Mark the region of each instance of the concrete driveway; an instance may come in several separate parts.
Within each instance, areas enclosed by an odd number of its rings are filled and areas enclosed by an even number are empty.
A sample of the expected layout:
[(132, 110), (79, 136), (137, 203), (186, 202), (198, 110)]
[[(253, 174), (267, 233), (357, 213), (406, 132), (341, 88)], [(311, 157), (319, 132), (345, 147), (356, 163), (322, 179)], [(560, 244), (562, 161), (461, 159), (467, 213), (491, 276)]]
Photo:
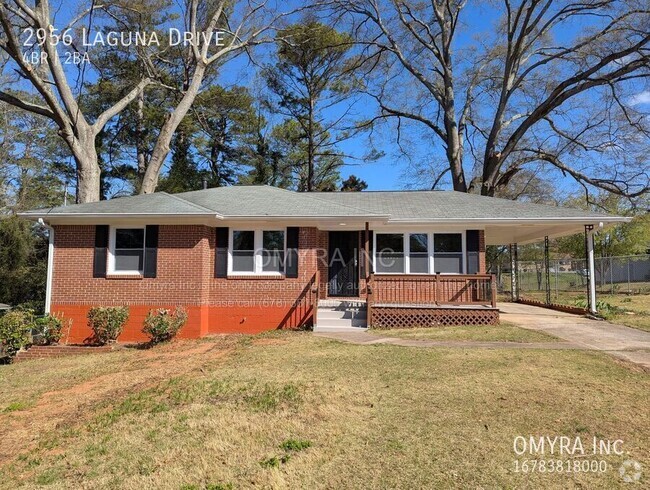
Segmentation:
[(603, 351), (611, 355), (640, 365), (650, 370), (650, 333), (638, 329), (587, 318), (577, 315), (559, 312), (549, 309), (512, 303), (499, 303), (501, 320), (515, 324), (523, 328), (544, 332), (591, 350)]

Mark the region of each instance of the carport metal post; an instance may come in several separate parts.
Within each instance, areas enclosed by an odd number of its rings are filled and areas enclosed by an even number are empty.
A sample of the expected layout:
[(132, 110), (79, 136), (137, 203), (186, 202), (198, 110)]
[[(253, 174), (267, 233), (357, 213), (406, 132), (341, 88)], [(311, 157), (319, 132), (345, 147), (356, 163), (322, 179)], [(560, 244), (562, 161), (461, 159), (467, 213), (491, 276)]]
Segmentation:
[(585, 225), (585, 230), (586, 250), (588, 269), (588, 295), (587, 293), (588, 301), (588, 308), (590, 314), (597, 315), (596, 300), (595, 269), (594, 246), (594, 225)]
[(545, 299), (547, 305), (551, 304), (550, 279), (550, 265), (549, 242), (549, 237), (545, 235), (544, 242), (544, 260), (545, 282)]
[(511, 266), (511, 301), (515, 302), (519, 300), (519, 292), (518, 269), (518, 264), (517, 243), (510, 243), (509, 247)]

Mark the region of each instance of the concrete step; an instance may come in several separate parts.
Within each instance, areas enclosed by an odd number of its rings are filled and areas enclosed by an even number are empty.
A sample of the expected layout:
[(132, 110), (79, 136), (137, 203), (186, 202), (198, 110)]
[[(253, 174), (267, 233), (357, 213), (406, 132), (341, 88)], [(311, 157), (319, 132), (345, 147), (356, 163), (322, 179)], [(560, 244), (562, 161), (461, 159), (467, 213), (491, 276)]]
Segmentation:
[(366, 319), (367, 315), (367, 310), (349, 310), (323, 309), (319, 308), (317, 314), (318, 320), (341, 319)]
[(367, 323), (366, 318), (360, 319), (351, 319), (347, 318), (341, 319), (323, 319), (318, 316), (316, 323), (317, 326), (328, 327), (366, 327)]
[(319, 302), (319, 308), (355, 308), (357, 309), (362, 308), (366, 308), (366, 301), (357, 299), (342, 300), (336, 299), (321, 299)]
[(328, 332), (332, 333), (333, 332), (338, 332), (342, 333), (347, 332), (363, 332), (367, 330), (367, 327), (340, 326), (317, 326), (312, 330), (316, 333)]

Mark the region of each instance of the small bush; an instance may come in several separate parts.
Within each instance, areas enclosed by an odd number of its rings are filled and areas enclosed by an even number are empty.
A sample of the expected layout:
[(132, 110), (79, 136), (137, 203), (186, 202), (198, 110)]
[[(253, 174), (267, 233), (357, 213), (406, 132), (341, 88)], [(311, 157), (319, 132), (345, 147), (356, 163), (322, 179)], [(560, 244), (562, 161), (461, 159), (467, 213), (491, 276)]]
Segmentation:
[(181, 307), (177, 307), (173, 313), (167, 309), (150, 310), (144, 322), (143, 332), (151, 338), (151, 343), (155, 344), (166, 341), (171, 340), (186, 323), (188, 316), (186, 310)]
[(129, 311), (128, 307), (92, 307), (88, 313), (88, 323), (93, 332), (95, 341), (102, 345), (112, 341), (116, 341), (122, 331), (125, 324), (129, 316)]
[(40, 345), (49, 345), (58, 343), (62, 336), (63, 321), (58, 317), (51, 315), (45, 315), (45, 316), (35, 319), (33, 327), (34, 340), (36, 344), (37, 338)]
[(11, 358), (22, 348), (31, 343), (31, 331), (34, 320), (32, 310), (12, 310), (0, 317), (0, 355), (5, 355)]
[(310, 447), (311, 447), (311, 442), (306, 440), (302, 440), (288, 439), (278, 446), (286, 451), (292, 451), (296, 452), (301, 451)]

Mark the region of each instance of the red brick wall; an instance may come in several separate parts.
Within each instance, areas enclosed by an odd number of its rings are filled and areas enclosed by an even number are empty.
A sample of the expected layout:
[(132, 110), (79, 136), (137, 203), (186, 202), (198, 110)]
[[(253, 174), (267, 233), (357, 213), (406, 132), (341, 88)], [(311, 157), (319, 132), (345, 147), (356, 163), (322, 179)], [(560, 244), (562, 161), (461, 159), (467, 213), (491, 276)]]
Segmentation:
[(77, 343), (89, 339), (91, 332), (86, 320), (88, 309), (93, 306), (129, 305), (130, 311), (129, 320), (120, 339), (125, 341), (144, 340), (145, 336), (141, 333), (142, 323), (148, 311), (153, 308), (183, 306), (189, 311), (188, 322), (179, 335), (186, 338), (195, 338), (211, 333), (242, 332), (255, 332), (278, 328), (290, 328), (311, 322), (311, 310), (301, 303), (310, 292), (304, 289), (317, 271), (317, 249), (327, 240), (327, 233), (313, 228), (300, 229), (299, 277), (294, 279), (282, 278), (214, 278), (215, 242), (215, 229), (204, 226), (160, 226), (157, 275), (156, 279), (124, 276), (92, 278), (95, 226), (56, 226), (52, 302), (52, 311), (74, 320), (66, 341)]
[[(86, 315), (90, 307), (128, 305), (130, 309), (129, 320), (120, 339), (124, 341), (145, 340), (141, 327), (149, 309), (182, 305), (188, 310), (188, 322), (179, 335), (185, 338), (196, 338), (207, 334), (236, 332), (253, 333), (276, 328), (294, 328), (311, 322), (309, 283), (318, 269), (320, 273), (320, 289), (322, 297), (326, 297), (328, 275), (326, 257), (328, 246), (328, 232), (310, 228), (300, 228), (299, 278), (238, 277), (214, 278), (215, 244), (215, 228), (197, 225), (179, 226), (160, 226), (157, 271), (156, 279), (127, 276), (93, 278), (93, 263), (95, 226), (55, 226), (55, 245), (52, 293), (52, 311), (72, 320), (72, 326), (66, 337), (68, 342), (77, 343), (89, 339), (91, 331), (87, 324)], [(485, 272), (485, 255), (484, 232), (480, 232), (480, 272)], [(365, 297), (365, 280), (360, 280), (361, 297)]]

